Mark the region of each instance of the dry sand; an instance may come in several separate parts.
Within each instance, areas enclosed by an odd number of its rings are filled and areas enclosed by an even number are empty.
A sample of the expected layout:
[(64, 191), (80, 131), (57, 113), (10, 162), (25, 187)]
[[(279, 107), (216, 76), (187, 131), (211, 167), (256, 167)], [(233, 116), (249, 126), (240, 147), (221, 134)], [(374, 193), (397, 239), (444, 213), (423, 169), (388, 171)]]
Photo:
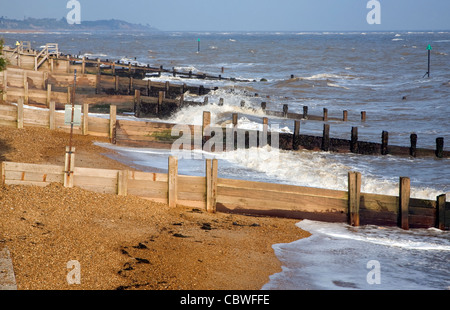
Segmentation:
[[(218, 213), (210, 214), (198, 209), (179, 207), (170, 210), (167, 205), (155, 203), (132, 196), (122, 197), (89, 192), (78, 188), (67, 189), (57, 183), (43, 188), (36, 187), (8, 186), (0, 187), (0, 247), (7, 246), (11, 252), (18, 290), (99, 290), (134, 289), (147, 290), (258, 290), (269, 281), (269, 276), (282, 270), (272, 248), (273, 244), (291, 242), (310, 235), (295, 226), (297, 220)], [(63, 164), (65, 147), (68, 143), (68, 134), (39, 128), (18, 129), (0, 126), (0, 161), (7, 161), (32, 163)], [(103, 139), (75, 135), (76, 166), (87, 167), (123, 169), (129, 168), (103, 155), (111, 151), (92, 144), (94, 140), (107, 142)], [(78, 261), (81, 268), (81, 284), (68, 285), (67, 276), (72, 269), (67, 263), (74, 260)]]

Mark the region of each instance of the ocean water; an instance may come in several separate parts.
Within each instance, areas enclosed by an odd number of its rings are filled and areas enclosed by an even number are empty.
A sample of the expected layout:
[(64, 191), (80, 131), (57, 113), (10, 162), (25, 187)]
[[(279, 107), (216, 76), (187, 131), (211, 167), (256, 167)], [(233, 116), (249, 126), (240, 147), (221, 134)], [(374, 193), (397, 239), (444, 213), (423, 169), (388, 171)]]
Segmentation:
[[(411, 132), (418, 134), (418, 147), (435, 148), (437, 137), (444, 137), (446, 150), (450, 150), (450, 55), (450, 32), (309, 33), (202, 33), (165, 32), (156, 34), (98, 33), (67, 34), (63, 33), (0, 34), (10, 46), (18, 40), (30, 41), (34, 48), (57, 41), (62, 52), (96, 58), (130, 61), (186, 71), (199, 72), (251, 80), (247, 83), (228, 81), (186, 80), (166, 75), (150, 79), (198, 85), (219, 86), (219, 90), (208, 95), (213, 123), (222, 124), (230, 120), (232, 113), (239, 113), (239, 126), (243, 128), (260, 128), (263, 115), (260, 105), (262, 101), (267, 102), (267, 109), (281, 111), (284, 104), (288, 104), (290, 111), (302, 113), (304, 106), (308, 106), (310, 114), (321, 115), (323, 108), (327, 108), (330, 117), (342, 117), (342, 110), (348, 110), (349, 122), (330, 121), (330, 136), (349, 139), (352, 126), (358, 127), (360, 141), (380, 142), (382, 130), (389, 131), (389, 144), (408, 146)], [(283, 265), (283, 272), (272, 276), (263, 289), (450, 289), (450, 233), (434, 229), (402, 231), (396, 228), (367, 226), (354, 228), (339, 224), (302, 221), (297, 226), (311, 232), (313, 236), (290, 244), (274, 245), (274, 249)], [(450, 159), (424, 158), (403, 158), (391, 156), (369, 156), (306, 151), (296, 153), (266, 149), (239, 150), (223, 154), (213, 154), (201, 151), (180, 153), (180, 174), (205, 175), (204, 158), (219, 158), (219, 177), (232, 178), (343, 190), (347, 189), (347, 171), (362, 172), (362, 191), (397, 196), (399, 176), (411, 177), (411, 197), (430, 199), (444, 193), (450, 201)], [(173, 153), (169, 150), (125, 148), (103, 145), (114, 149), (130, 164), (145, 169), (167, 169), (167, 157)], [(201, 125), (204, 107), (188, 107), (162, 121)], [(268, 125), (279, 131), (293, 132), (294, 120), (271, 117)], [(301, 120), (301, 131), (306, 134), (322, 135), (323, 122)], [(427, 71), (427, 44), (432, 45), (430, 78), (424, 76)], [(372, 275), (377, 270), (381, 284), (369, 284), (368, 275)], [(367, 122), (360, 122), (360, 111), (367, 111)], [(203, 96), (188, 95), (187, 99), (203, 101)], [(197, 39), (201, 39), (201, 51), (197, 51)], [(224, 98), (224, 106), (217, 105), (220, 98)], [(135, 118), (124, 114), (121, 118)], [(245, 107), (239, 106), (244, 99)]]

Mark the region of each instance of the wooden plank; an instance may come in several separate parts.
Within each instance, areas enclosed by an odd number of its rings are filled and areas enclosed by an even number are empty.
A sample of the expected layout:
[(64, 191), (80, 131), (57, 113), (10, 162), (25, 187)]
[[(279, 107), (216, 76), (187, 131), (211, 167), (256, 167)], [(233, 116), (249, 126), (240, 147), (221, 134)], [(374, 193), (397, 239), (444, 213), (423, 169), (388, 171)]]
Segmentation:
[(8, 171), (8, 169), (5, 173), (5, 179), (8, 180), (13, 181), (15, 180), (27, 182), (45, 182), (50, 183), (54, 182), (61, 183), (63, 182), (63, 175), (62, 173), (56, 174), (51, 174), (40, 172), (17, 171)]
[(6, 180), (5, 183), (5, 185), (11, 185), (30, 186), (34, 186), (45, 187), (51, 184), (50, 182), (34, 182), (30, 181), (12, 180)]
[(163, 173), (153, 173), (137, 171), (130, 171), (129, 178), (131, 180), (136, 180), (158, 182), (162, 182), (167, 183), (168, 181), (168, 175)]
[(206, 193), (206, 186), (205, 177), (193, 176), (179, 175), (178, 178), (178, 192), (189, 192), (202, 193)]
[(117, 178), (117, 174), (119, 170), (105, 169), (86, 168), (80, 167), (76, 167), (75, 169), (74, 167), (74, 172), (77, 176), (92, 177), (97, 177), (104, 178), (113, 179)]
[[(243, 201), (247, 206), (248, 202), (264, 200), (273, 208), (278, 209), (283, 209), (289, 206), (295, 206), (294, 209), (310, 212), (325, 212), (328, 210), (335, 210), (340, 212), (347, 213), (348, 207), (348, 201), (346, 200), (327, 197), (305, 195), (294, 193), (279, 192), (263, 190), (231, 188), (229, 187), (221, 187), (219, 183), (217, 191), (217, 202), (230, 201), (237, 203)], [(252, 206), (256, 208), (258, 206)]]
[(31, 172), (41, 173), (54, 174), (63, 174), (64, 172), (64, 168), (63, 166), (51, 165), (41, 165), (35, 164), (21, 163), (5, 162), (5, 169), (8, 171), (17, 171), (24, 172), (22, 171)]
[(347, 201), (348, 199), (348, 191), (343, 191), (331, 190), (318, 188), (304, 187), (292, 185), (279, 184), (275, 183), (267, 183), (251, 181), (218, 178), (218, 186), (222, 187), (229, 187), (245, 189), (252, 189), (269, 191), (287, 193), (300, 194), (304, 195), (326, 197), (340, 199)]
[(115, 190), (114, 192), (116, 195), (117, 191), (117, 172), (115, 178), (100, 177), (86, 176), (82, 176), (75, 174), (74, 175), (74, 179), (73, 186), (81, 187), (82, 186), (88, 186), (101, 188), (103, 187), (114, 188)]
[(176, 157), (170, 156), (168, 162), (169, 160), (168, 167), (168, 201), (169, 207), (173, 208), (176, 207), (177, 202), (178, 190), (178, 186), (177, 182), (178, 176), (178, 161)]
[(272, 200), (254, 198), (242, 197), (228, 196), (220, 194), (220, 186), (219, 189), (219, 193), (217, 199), (217, 204), (223, 205), (227, 208), (232, 210), (235, 209), (245, 209), (265, 211), (271, 211), (278, 210), (296, 212), (324, 214), (328, 213), (343, 214), (346, 210), (347, 205), (335, 207), (333, 205), (332, 199), (323, 198), (322, 201), (318, 201), (316, 197), (312, 199), (307, 199), (300, 202), (291, 202)]
[(49, 127), (49, 123), (48, 112), (47, 110), (43, 110), (25, 109), (24, 112), (24, 124), (26, 124), (30, 126), (37, 125), (43, 127)]
[(395, 196), (391, 196), (375, 194), (367, 193), (361, 193), (361, 201), (360, 210), (374, 211), (379, 212), (389, 212), (397, 214), (398, 212), (398, 203), (399, 199)]

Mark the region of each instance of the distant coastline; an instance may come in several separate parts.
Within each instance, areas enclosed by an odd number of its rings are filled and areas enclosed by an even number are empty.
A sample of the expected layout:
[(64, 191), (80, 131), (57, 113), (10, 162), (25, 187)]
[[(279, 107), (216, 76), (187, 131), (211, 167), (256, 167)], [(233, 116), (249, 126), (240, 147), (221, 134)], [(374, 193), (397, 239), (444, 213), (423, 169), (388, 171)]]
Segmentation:
[(120, 20), (113, 19), (109, 20), (85, 21), (78, 25), (70, 25), (65, 18), (59, 19), (44, 18), (44, 19), (29, 18), (22, 20), (9, 19), (4, 17), (0, 17), (0, 32), (21, 33), (41, 32), (54, 31), (79, 32), (82, 31), (118, 31), (137, 32), (135, 31), (144, 32), (160, 32), (160, 30), (149, 25), (135, 24)]

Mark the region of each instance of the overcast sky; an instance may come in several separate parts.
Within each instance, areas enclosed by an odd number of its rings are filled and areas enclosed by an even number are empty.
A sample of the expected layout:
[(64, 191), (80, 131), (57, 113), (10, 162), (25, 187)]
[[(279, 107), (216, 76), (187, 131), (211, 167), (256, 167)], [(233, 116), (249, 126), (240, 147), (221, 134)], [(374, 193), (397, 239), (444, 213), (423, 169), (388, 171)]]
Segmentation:
[[(381, 4), (381, 25), (368, 25), (366, 17), (370, 10), (366, 8), (368, 0), (179, 0), (78, 0), (81, 4), (81, 20), (119, 19), (134, 23), (149, 24), (161, 30), (170, 31), (347, 31), (422, 30), (450, 30), (450, 0), (378, 0)], [(69, 11), (66, 7), (68, 0), (0, 0), (0, 16), (5, 16), (9, 18), (22, 19), (26, 17), (45, 18), (43, 17), (60, 18), (65, 17)]]

